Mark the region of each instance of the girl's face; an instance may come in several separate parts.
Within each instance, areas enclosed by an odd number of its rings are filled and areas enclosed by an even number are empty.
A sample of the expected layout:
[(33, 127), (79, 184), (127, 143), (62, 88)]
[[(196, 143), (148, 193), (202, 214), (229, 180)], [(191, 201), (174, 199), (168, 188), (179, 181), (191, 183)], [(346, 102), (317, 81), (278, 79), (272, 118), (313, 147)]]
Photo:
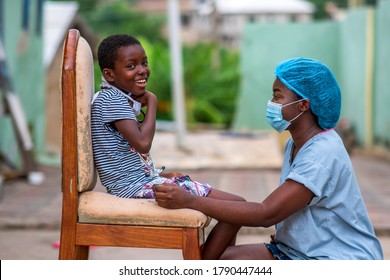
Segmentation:
[(146, 54), (142, 46), (137, 44), (135, 45), (131, 45), (119, 48), (118, 51), (114, 69), (104, 69), (103, 71), (108, 82), (118, 88), (133, 95), (138, 96), (145, 94), (148, 79), (150, 75), (150, 70), (148, 66), (148, 62)]

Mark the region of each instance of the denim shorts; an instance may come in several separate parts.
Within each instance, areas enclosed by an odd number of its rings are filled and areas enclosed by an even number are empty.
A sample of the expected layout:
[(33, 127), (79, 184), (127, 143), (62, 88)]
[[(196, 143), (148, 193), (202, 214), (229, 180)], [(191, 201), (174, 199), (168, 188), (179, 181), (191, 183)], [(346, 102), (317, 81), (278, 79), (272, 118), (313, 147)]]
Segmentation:
[(275, 243), (264, 243), (268, 250), (273, 254), (274, 258), (278, 259), (279, 260), (290, 260), (292, 259), (278, 249)]

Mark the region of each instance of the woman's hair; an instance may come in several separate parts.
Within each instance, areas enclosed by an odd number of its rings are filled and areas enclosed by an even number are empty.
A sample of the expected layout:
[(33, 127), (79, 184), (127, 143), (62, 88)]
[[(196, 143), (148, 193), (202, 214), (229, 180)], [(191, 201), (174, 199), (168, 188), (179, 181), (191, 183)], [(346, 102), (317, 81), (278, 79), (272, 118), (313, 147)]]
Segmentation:
[(109, 36), (103, 40), (100, 44), (98, 48), (98, 60), (101, 71), (105, 68), (115, 69), (115, 62), (117, 58), (118, 50), (119, 48), (124, 47), (131, 45), (141, 45), (141, 43), (134, 37), (130, 35), (124, 34), (118, 34)]

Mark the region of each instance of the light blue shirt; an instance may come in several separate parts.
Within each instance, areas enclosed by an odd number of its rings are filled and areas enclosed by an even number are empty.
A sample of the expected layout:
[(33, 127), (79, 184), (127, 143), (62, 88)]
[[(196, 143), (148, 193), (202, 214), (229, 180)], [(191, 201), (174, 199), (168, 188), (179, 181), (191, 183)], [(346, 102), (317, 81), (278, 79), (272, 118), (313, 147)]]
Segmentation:
[(379, 241), (376, 237), (365, 206), (354, 172), (349, 156), (344, 147), (342, 140), (334, 130), (328, 130), (313, 137), (301, 148), (292, 163), (291, 158), (293, 147), (292, 137), (287, 142), (285, 148), (285, 154), (280, 182), (281, 185), (287, 179), (293, 180), (302, 184), (314, 193), (313, 199), (307, 206), (276, 225), (276, 239), (278, 243), (277, 247), (292, 259), (333, 259), (337, 260), (346, 259), (383, 259), (383, 252)]

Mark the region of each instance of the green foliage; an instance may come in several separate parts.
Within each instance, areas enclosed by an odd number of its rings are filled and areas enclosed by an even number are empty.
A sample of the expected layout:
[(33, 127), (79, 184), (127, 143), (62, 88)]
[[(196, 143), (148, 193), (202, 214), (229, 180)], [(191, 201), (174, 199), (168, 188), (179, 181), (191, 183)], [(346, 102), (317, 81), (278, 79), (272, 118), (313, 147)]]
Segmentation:
[[(140, 40), (147, 53), (151, 74), (148, 84), (148, 90), (152, 91), (158, 98), (159, 102), (157, 114), (158, 119), (172, 120), (173, 116), (170, 54), (168, 44), (161, 31), (167, 22), (165, 16), (150, 16), (133, 10), (132, 5), (135, 0), (113, 0), (109, 1), (97, 0), (80, 0), (80, 12), (97, 35), (102, 39), (109, 35), (121, 33), (131, 34)], [(192, 46), (183, 46), (183, 56), (184, 82), (187, 118), (189, 123), (194, 124), (199, 122), (206, 123), (219, 124), (227, 127), (232, 122), (239, 83), (239, 71), (238, 67), (239, 57), (237, 52), (219, 48), (215, 45), (209, 44), (199, 44)], [(101, 72), (96, 61), (95, 66), (95, 89), (100, 90)]]
[(335, 0), (331, 1), (327, 0), (308, 0), (308, 2), (314, 3), (316, 10), (314, 14), (314, 19), (324, 19), (329, 18), (329, 16), (326, 11), (325, 8), (327, 2), (331, 2), (335, 3), (337, 7), (342, 8), (346, 8), (348, 4), (348, 0)]
[(163, 24), (165, 24), (166, 20), (165, 16), (159, 16), (155, 15), (151, 16), (146, 14), (137, 12), (133, 10), (131, 5), (132, 1), (129, 2), (117, 0), (113, 1), (101, 2), (96, 9), (88, 11), (84, 11), (83, 15), (94, 31), (102, 38), (103, 38), (109, 35), (123, 33), (132, 35), (136, 37), (140, 37), (142, 36), (146, 38), (151, 42), (159, 42), (164, 41), (160, 31)]
[(234, 114), (236, 98), (238, 93), (239, 79), (239, 72), (238, 67), (239, 57), (237, 52), (225, 49), (218, 49), (218, 47), (212, 44), (206, 44), (204, 43), (189, 47), (185, 47), (183, 56), (185, 73), (184, 74), (187, 105), (187, 117), (190, 122), (200, 122), (207, 123), (222, 124), (227, 127), (231, 124)]
[(151, 74), (148, 83), (148, 90), (156, 94), (159, 100), (158, 105), (157, 118), (167, 120), (172, 120), (173, 118), (172, 106), (171, 83), (171, 69), (169, 49), (165, 43), (145, 44), (146, 40), (141, 40), (147, 54), (148, 58), (149, 66), (151, 70)]
[[(224, 49), (218, 49), (215, 45), (209, 44), (198, 44), (193, 46), (185, 46), (183, 52), (184, 84), (187, 118), (188, 122), (192, 124), (203, 123), (219, 124), (228, 127), (232, 122), (235, 109), (235, 104), (238, 92), (239, 82), (239, 71), (238, 69), (239, 57), (237, 52)], [(159, 119), (171, 120), (173, 115), (171, 88), (171, 70), (169, 49), (167, 45), (163, 44), (145, 44), (143, 43), (147, 52), (151, 71), (151, 76), (149, 80), (148, 89), (156, 94), (159, 100), (159, 105), (157, 115)]]

